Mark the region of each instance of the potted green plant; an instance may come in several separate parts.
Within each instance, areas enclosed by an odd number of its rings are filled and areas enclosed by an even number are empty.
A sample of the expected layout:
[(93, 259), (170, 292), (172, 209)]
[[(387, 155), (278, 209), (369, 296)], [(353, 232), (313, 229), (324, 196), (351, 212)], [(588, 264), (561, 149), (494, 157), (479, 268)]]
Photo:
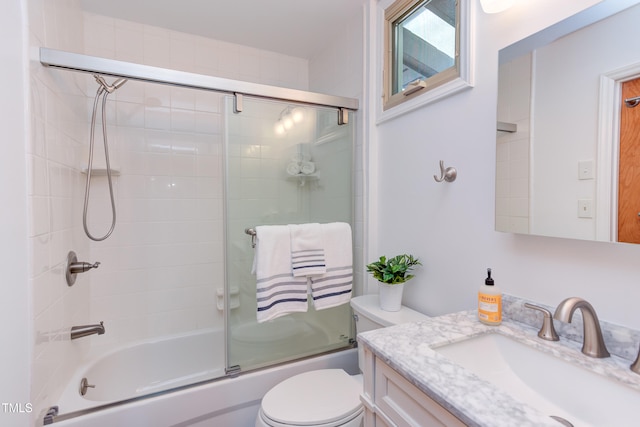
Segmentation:
[(411, 273), (416, 266), (422, 265), (420, 261), (412, 255), (403, 254), (392, 257), (381, 256), (378, 261), (371, 263), (366, 266), (367, 270), (379, 282), (380, 288), (379, 287), (380, 304), (381, 308), (386, 311), (399, 311), (401, 306), (402, 295), (404, 284), (415, 276)]

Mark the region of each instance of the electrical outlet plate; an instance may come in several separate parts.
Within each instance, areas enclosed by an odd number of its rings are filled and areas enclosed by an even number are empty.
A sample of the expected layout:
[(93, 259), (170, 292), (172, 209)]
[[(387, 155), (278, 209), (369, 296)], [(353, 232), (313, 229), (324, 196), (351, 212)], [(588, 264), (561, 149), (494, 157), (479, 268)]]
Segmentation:
[(578, 202), (578, 217), (581, 218), (593, 218), (593, 209), (592, 204), (593, 204), (591, 199), (579, 199)]

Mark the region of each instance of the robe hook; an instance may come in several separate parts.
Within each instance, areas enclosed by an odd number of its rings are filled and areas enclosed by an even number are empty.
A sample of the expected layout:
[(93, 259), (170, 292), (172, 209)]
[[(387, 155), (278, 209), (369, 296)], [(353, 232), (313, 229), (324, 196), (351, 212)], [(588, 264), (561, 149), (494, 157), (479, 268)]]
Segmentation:
[(444, 161), (440, 160), (440, 165), (441, 175), (439, 179), (437, 175), (433, 175), (436, 182), (443, 182), (441, 181), (451, 182), (455, 181), (455, 180), (457, 176), (457, 172), (455, 168), (453, 167), (449, 167), (445, 168), (444, 165)]

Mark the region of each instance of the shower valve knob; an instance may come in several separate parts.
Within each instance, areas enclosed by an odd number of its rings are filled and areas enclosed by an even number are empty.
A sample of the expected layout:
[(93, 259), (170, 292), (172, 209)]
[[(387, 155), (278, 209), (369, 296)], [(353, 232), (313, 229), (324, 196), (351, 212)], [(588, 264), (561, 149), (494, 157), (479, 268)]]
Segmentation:
[(69, 265), (69, 270), (70, 270), (72, 274), (82, 273), (94, 268), (98, 268), (100, 262), (96, 262), (92, 264), (85, 262), (76, 262)]
[(85, 262), (78, 262), (75, 252), (70, 251), (68, 255), (67, 260), (66, 279), (68, 286), (72, 286), (75, 282), (77, 274), (86, 272), (92, 269), (99, 268), (100, 262), (96, 262), (92, 264)]

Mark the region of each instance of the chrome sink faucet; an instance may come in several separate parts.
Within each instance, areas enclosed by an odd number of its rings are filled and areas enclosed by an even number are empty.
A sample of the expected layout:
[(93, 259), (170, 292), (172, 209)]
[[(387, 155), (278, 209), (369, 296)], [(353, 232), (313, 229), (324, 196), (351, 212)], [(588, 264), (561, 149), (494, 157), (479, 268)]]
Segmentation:
[(581, 309), (583, 320), (583, 327), (584, 331), (582, 353), (590, 357), (601, 358), (609, 357), (611, 355), (606, 348), (598, 318), (593, 306), (584, 299), (576, 297), (572, 297), (566, 299), (559, 304), (554, 314), (554, 319), (566, 322), (571, 323), (573, 315), (576, 309)]

